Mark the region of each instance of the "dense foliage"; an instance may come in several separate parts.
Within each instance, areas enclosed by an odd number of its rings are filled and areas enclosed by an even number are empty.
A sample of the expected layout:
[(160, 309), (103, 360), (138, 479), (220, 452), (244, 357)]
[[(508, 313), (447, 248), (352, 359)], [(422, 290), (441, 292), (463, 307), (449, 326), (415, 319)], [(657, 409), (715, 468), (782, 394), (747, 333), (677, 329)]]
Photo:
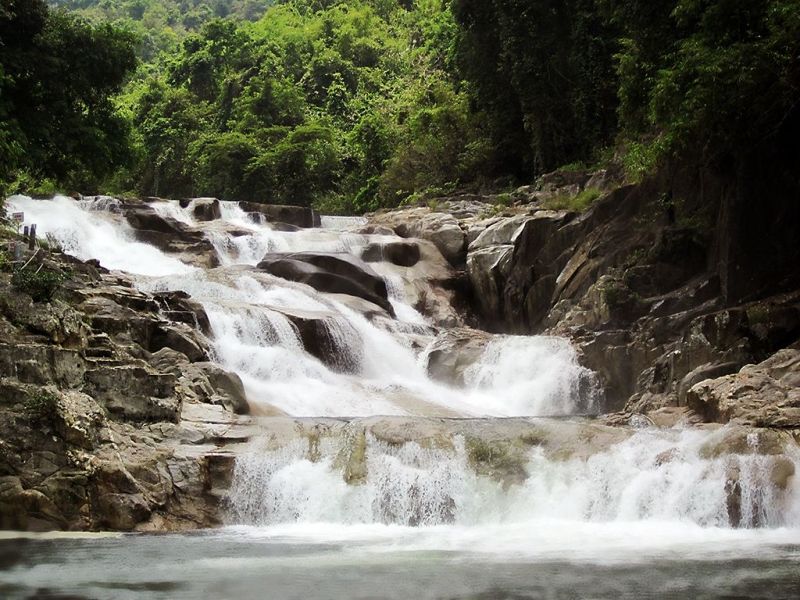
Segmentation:
[(84, 17), (98, 21), (123, 22), (127, 28), (137, 33), (141, 42), (139, 47), (141, 56), (147, 60), (151, 60), (161, 51), (174, 51), (178, 49), (181, 37), (187, 32), (199, 30), (204, 23), (213, 18), (226, 18), (248, 20), (256, 20), (261, 17), (268, 6), (272, 4), (274, 0), (47, 0), (52, 7), (68, 9)]
[(135, 67), (134, 38), (128, 33), (105, 24), (90, 25), (67, 13), (49, 12), (42, 1), (1, 0), (0, 9), (0, 188), (15, 176), (24, 173), (37, 179), (50, 178), (75, 186), (90, 186), (116, 168), (127, 163), (130, 157), (128, 134), (129, 122), (118, 113), (112, 101), (113, 95), (119, 92), (128, 74)]
[[(19, 7), (39, 5), (3, 0), (0, 110), (6, 116), (0, 132), (4, 167), (76, 182), (102, 176), (131, 153), (134, 166), (119, 168), (104, 184), (110, 190), (170, 196), (214, 195), (226, 198), (319, 205), (328, 210), (361, 211), (466, 186), (506, 186), (569, 163), (621, 160), (632, 178), (643, 176), (670, 155), (701, 163), (725, 160), (778, 130), (800, 102), (800, 0), (109, 0), (50, 0), (104, 24), (88, 25), (57, 11), (23, 16)], [(131, 65), (130, 42), (135, 34), (142, 63), (113, 108), (108, 100)], [(48, 130), (34, 107), (52, 104), (63, 115), (57, 132)], [(70, 65), (95, 55), (101, 68), (84, 73)]]

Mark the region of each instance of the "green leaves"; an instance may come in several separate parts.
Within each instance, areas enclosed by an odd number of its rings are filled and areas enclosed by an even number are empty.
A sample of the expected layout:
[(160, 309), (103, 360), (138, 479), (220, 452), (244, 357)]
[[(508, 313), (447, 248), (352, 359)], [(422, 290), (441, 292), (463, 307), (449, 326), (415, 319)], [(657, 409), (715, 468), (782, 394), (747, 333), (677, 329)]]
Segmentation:
[(130, 158), (126, 122), (116, 114), (110, 98), (119, 91), (136, 62), (134, 51), (135, 38), (130, 32), (107, 24), (93, 25), (61, 11), (49, 12), (41, 0), (32, 0), (14, 4), (0, 15), (0, 36), (3, 46), (0, 58), (0, 111), (4, 119), (0, 130), (0, 144), (5, 150), (0, 161), (0, 181), (9, 181), (15, 173), (27, 172), (39, 178), (51, 177), (89, 192), (106, 175)]

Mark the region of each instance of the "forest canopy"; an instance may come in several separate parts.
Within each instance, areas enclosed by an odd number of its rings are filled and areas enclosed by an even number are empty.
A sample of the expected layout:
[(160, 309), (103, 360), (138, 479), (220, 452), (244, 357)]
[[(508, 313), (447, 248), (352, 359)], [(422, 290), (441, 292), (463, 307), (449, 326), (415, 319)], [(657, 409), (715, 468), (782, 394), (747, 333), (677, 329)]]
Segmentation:
[(531, 181), (541, 173), (567, 165), (620, 161), (631, 178), (641, 177), (672, 156), (699, 163), (727, 160), (781, 127), (800, 101), (800, 0), (338, 0), (52, 0), (49, 11), (41, 2), (2, 0), (0, 78), (2, 171), (0, 178), (12, 186), (45, 178), (80, 189), (163, 196), (213, 195), (229, 199), (316, 205), (327, 211), (358, 212), (461, 189), (500, 188)]

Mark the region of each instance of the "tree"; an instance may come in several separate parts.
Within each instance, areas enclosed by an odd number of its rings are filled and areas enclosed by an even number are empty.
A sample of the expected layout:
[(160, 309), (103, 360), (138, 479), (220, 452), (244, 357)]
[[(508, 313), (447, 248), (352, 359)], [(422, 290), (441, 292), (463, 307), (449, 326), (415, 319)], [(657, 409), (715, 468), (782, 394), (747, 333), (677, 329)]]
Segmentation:
[(3, 0), (0, 16), (0, 112), (0, 146), (4, 150), (0, 159), (0, 181), (9, 181), (23, 172), (38, 178), (51, 178), (82, 189), (92, 189), (103, 178), (130, 159), (127, 122), (116, 113), (111, 97), (119, 91), (136, 64), (133, 34), (110, 25), (91, 25), (76, 17), (60, 11), (50, 12), (41, 0), (22, 2)]

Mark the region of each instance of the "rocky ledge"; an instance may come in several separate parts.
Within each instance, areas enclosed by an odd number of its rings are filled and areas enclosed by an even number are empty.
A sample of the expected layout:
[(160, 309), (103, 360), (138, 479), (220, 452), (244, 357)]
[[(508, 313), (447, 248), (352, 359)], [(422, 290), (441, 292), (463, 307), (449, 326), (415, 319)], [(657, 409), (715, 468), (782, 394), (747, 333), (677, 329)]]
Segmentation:
[(371, 214), (370, 226), (389, 228), (402, 237), (424, 239), (436, 245), (465, 281), (475, 331), (461, 330), (442, 342), (431, 363), (431, 375), (461, 370), (487, 338), (484, 330), (507, 334), (550, 334), (570, 337), (579, 349), (584, 364), (598, 373), (604, 387), (606, 411), (618, 413), (607, 420), (622, 423), (635, 416), (689, 407), (703, 420), (724, 423), (731, 421), (773, 427), (800, 429), (797, 389), (800, 373), (795, 355), (800, 347), (800, 232), (786, 232), (787, 211), (743, 209), (735, 192), (706, 174), (675, 171), (671, 177), (655, 178), (636, 185), (624, 185), (613, 172), (563, 172), (546, 175), (535, 184), (504, 195), (443, 197), (423, 206)]
[(240, 379), (209, 362), (209, 342), (204, 334), (208, 322), (201, 307), (182, 294), (142, 294), (124, 277), (58, 253), (39, 251), (22, 257), (31, 272), (58, 274), (67, 280), (49, 301), (38, 301), (11, 283), (10, 273), (0, 273), (0, 513), (0, 527), (27, 530), (55, 529), (76, 530), (189, 529), (219, 525), (219, 495), (215, 489), (216, 464), (226, 462), (227, 447), (247, 438), (247, 421), (238, 414), (249, 410)]

